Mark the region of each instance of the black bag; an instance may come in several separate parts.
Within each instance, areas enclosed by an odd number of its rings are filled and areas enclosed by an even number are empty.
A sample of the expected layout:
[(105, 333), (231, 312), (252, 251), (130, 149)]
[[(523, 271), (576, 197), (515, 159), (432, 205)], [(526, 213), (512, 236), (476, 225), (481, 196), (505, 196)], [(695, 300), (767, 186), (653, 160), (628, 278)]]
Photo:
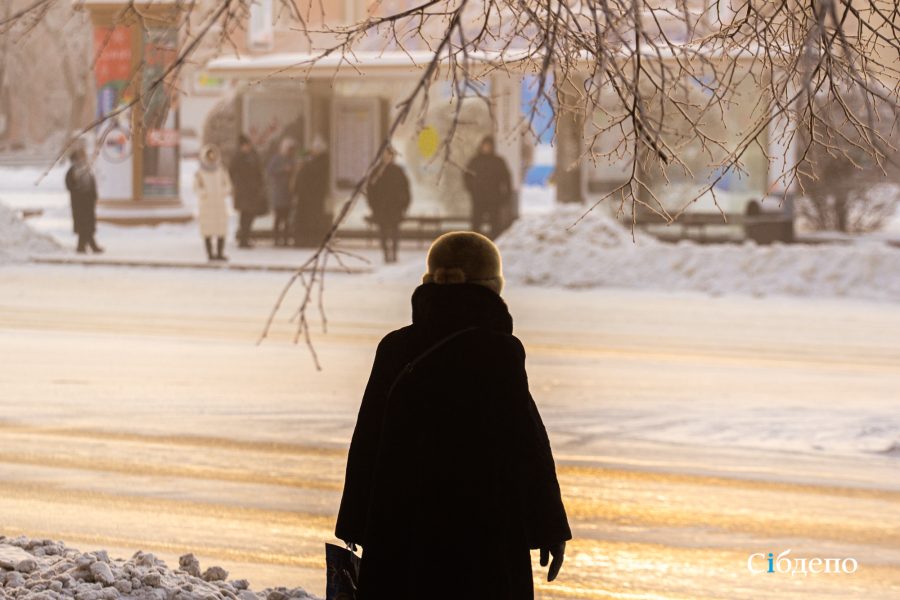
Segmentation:
[(326, 575), (327, 579), (326, 592), (326, 600), (356, 600), (357, 594), (360, 565), (360, 557), (347, 548), (326, 543)]

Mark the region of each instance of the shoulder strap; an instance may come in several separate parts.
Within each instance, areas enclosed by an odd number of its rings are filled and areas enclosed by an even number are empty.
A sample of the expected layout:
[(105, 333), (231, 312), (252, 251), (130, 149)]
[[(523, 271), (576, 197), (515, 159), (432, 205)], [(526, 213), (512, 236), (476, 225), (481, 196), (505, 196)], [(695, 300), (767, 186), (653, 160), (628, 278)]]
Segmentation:
[(414, 359), (406, 364), (397, 375), (391, 385), (387, 393), (387, 397), (389, 398), (400, 381), (416, 367), (421, 361), (446, 344), (457, 337), (465, 333), (478, 329), (475, 325), (454, 332), (442, 338), (424, 351)]

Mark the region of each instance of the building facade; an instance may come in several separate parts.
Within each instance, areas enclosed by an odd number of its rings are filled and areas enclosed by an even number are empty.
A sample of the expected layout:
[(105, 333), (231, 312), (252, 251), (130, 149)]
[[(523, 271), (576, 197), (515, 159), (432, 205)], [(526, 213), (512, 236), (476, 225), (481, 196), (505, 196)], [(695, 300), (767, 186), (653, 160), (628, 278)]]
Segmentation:
[[(338, 42), (332, 35), (308, 36), (298, 31), (298, 18), (278, 8), (283, 5), (275, 0), (259, 0), (253, 8), (236, 51), (211, 57), (196, 77), (204, 77), (222, 84), (217, 106), (205, 115), (204, 137), (230, 150), (238, 133), (248, 135), (263, 155), (270, 155), (285, 136), (297, 141), (302, 154), (317, 140), (326, 142), (330, 156), (331, 205), (335, 207), (344, 202), (365, 172), (392, 126), (404, 101), (412, 94), (433, 53), (413, 43), (405, 49), (386, 47), (383, 40), (374, 37), (356, 45), (353, 57), (330, 56), (310, 65), (315, 53)], [(394, 130), (390, 141), (410, 179), (413, 199), (409, 215), (461, 220), (470, 214), (470, 201), (463, 185), (463, 168), (486, 135), (494, 135), (499, 153), (504, 157), (516, 182), (522, 181), (522, 137), (516, 133), (520, 115), (520, 76), (505, 74), (488, 77), (477, 94), (460, 98), (451, 92), (450, 82), (439, 81), (429, 86), (427, 107), (415, 102), (407, 119)], [(311, 31), (324, 13), (329, 27), (355, 23), (369, 16), (373, 5), (380, 11), (392, 13), (413, 2), (368, 2), (361, 0), (323, 2), (324, 11), (302, 16)], [(363, 227), (366, 210), (361, 202), (348, 217), (347, 228)]]

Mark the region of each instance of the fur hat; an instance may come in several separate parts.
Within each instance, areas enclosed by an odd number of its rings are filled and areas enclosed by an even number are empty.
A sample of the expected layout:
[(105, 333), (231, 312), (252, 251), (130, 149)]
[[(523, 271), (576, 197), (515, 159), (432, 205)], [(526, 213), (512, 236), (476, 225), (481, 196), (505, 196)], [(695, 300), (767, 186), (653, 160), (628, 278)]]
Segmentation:
[(490, 239), (479, 233), (468, 231), (447, 233), (437, 238), (430, 247), (427, 258), (427, 272), (423, 277), (423, 283), (451, 284), (458, 283), (472, 283), (482, 285), (500, 294), (503, 288), (502, 263), (501, 256), (498, 248)]
[(220, 157), (218, 147), (213, 144), (205, 144), (200, 151), (200, 157), (202, 165), (212, 166), (217, 165)]

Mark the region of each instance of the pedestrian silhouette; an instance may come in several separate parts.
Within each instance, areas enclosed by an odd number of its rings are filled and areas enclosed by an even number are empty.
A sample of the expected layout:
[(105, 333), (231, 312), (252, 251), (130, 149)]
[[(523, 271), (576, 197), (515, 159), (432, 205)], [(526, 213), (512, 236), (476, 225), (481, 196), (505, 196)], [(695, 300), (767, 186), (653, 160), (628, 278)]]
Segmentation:
[(266, 168), (267, 180), (266, 184), (270, 204), (274, 213), (273, 233), (275, 246), (288, 246), (291, 236), (290, 217), (292, 201), (292, 196), (290, 188), (291, 179), (295, 168), (295, 158), (294, 154), (296, 145), (294, 139), (285, 137), (281, 140), (278, 153), (271, 157)]
[(454, 599), (526, 600), (534, 598), (530, 549), (540, 549), (543, 566), (552, 554), (548, 578), (554, 579), (562, 563), (566, 540), (571, 538), (546, 431), (528, 387), (523, 346), (513, 334), (513, 320), (500, 294), (503, 284), (500, 253), (487, 237), (471, 232), (457, 232), (438, 237), (429, 251), (424, 282), (412, 295), (412, 324), (387, 335), (378, 346), (351, 443), (336, 535), (348, 544), (363, 546), (358, 596), (361, 600)]
[(400, 225), (411, 203), (410, 184), (404, 170), (394, 162), (396, 154), (393, 148), (388, 147), (383, 152), (380, 162), (367, 186), (367, 199), (371, 212), (371, 220), (378, 228), (385, 263), (397, 262), (400, 233)]
[(471, 225), (473, 230), (480, 233), (484, 223), (488, 224), (490, 238), (496, 238), (510, 223), (510, 208), (512, 200), (512, 190), (511, 175), (504, 159), (496, 153), (494, 137), (486, 136), (480, 142), (477, 154), (468, 162), (464, 175), (464, 183), (472, 202)]
[(96, 222), (96, 208), (98, 197), (95, 177), (91, 171), (89, 162), (86, 153), (82, 148), (77, 148), (70, 155), (71, 165), (65, 176), (65, 185), (70, 194), (70, 201), (73, 220), (73, 231), (78, 235), (77, 252), (84, 254), (89, 247), (94, 253), (102, 253), (103, 249), (95, 242)]
[(268, 209), (268, 205), (266, 197), (262, 162), (249, 137), (242, 134), (238, 140), (238, 147), (229, 164), (229, 173), (233, 188), (233, 201), (234, 207), (239, 213), (239, 226), (237, 237), (240, 248), (248, 248), (252, 246), (250, 239), (254, 219), (266, 213)]
[(224, 251), (225, 241), (228, 229), (228, 216), (227, 199), (232, 193), (231, 181), (227, 172), (222, 165), (219, 151), (216, 146), (207, 143), (202, 150), (200, 156), (200, 165), (195, 175), (194, 190), (197, 196), (199, 226), (209, 261), (227, 261)]
[(297, 167), (292, 183), (294, 197), (293, 220), (294, 245), (300, 247), (317, 247), (332, 225), (332, 216), (327, 207), (327, 201), (330, 191), (330, 162), (328, 146), (321, 136), (316, 136), (311, 145), (309, 155)]

